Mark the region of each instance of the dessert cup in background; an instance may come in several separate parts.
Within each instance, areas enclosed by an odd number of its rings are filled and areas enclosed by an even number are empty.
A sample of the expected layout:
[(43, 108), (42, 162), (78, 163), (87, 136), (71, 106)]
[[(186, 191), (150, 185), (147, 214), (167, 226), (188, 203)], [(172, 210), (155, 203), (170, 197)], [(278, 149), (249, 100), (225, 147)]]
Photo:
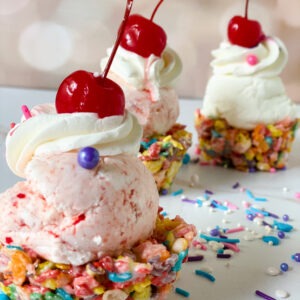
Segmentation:
[[(133, 115), (125, 109), (125, 97), (120, 87), (104, 75), (97, 76), (87, 71), (76, 71), (63, 80), (57, 92), (55, 104), (41, 104), (31, 109), (22, 105), (23, 115), (20, 122), (13, 125), (6, 138), (6, 161), (12, 172), (25, 179), (0, 194), (0, 299), (93, 299), (98, 300), (165, 299), (187, 257), (189, 246), (197, 231), (177, 215), (174, 219), (164, 218), (159, 207), (159, 196), (153, 176), (137, 156), (142, 135), (142, 127)], [(124, 20), (129, 16), (132, 0), (128, 0)], [(124, 22), (119, 31), (121, 36), (124, 27)]]
[[(186, 131), (184, 125), (176, 123), (179, 113), (179, 105), (178, 96), (174, 87), (182, 68), (181, 60), (175, 51), (168, 47), (166, 34), (162, 28), (152, 21), (158, 7), (157, 6), (150, 20), (140, 15), (130, 16), (125, 32), (108, 76), (119, 84), (125, 92), (126, 109), (136, 116), (143, 128), (143, 137), (139, 157), (153, 174), (160, 192), (165, 193), (169, 190), (182, 163), (183, 158), (192, 142), (192, 134)], [(101, 65), (102, 71), (109, 57), (101, 59)], [(108, 49), (107, 53), (109, 56), (112, 50)]]
[[(291, 149), (298, 123), (295, 105), (286, 94), (280, 75), (286, 65), (288, 58), (287, 49), (281, 40), (276, 37), (264, 35), (258, 22), (244, 17), (236, 16), (231, 19), (228, 28), (228, 40), (221, 43), (218, 49), (212, 52), (213, 60), (211, 64), (213, 74), (208, 82), (203, 101), (203, 108), (195, 112), (195, 126), (199, 139), (198, 152), (202, 163), (209, 163), (231, 167), (244, 171), (272, 171), (285, 168), (288, 161), (288, 154)], [(248, 34), (251, 29), (252, 35)]]

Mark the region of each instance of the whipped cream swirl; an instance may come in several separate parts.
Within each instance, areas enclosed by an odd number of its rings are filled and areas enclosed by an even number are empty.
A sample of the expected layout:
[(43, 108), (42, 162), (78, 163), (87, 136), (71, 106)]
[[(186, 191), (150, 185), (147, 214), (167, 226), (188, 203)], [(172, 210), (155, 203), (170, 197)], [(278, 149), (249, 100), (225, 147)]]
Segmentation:
[(296, 117), (296, 112), (295, 105), (286, 94), (284, 84), (279, 76), (286, 64), (288, 59), (287, 49), (284, 45), (278, 38), (268, 37), (257, 46), (253, 48), (248, 48), (232, 45), (227, 42), (223, 42), (218, 49), (212, 52), (214, 59), (211, 64), (213, 71), (213, 75), (209, 80), (205, 91), (202, 114), (208, 117), (215, 118), (224, 118), (232, 126), (239, 128), (250, 130), (254, 128), (258, 124), (272, 124), (287, 119), (294, 120)]
[[(222, 42), (219, 48), (211, 52), (214, 59), (211, 64), (214, 74), (219, 75), (225, 75), (244, 76), (255, 75), (261, 77), (271, 77), (278, 76), (282, 71), (286, 65), (288, 58), (288, 53), (286, 48), (282, 41), (275, 37), (268, 37), (253, 48), (247, 48), (230, 44), (229, 42)], [(250, 55), (257, 57), (257, 63), (253, 64), (248, 64), (247, 59)]]
[(25, 177), (24, 171), (28, 162), (31, 160), (34, 155), (58, 153), (63, 152), (76, 151), (82, 147), (91, 146), (97, 149), (102, 156), (111, 156), (124, 153), (131, 154), (137, 154), (139, 149), (140, 140), (142, 135), (142, 129), (134, 116), (127, 112), (124, 116), (113, 116), (100, 119), (96, 113), (69, 113), (57, 114), (55, 107), (51, 104), (44, 104), (36, 107), (31, 110), (32, 117), (26, 120), (22, 119), (21, 123), (17, 124), (8, 134), (6, 140), (6, 156), (7, 162), (11, 170), (17, 175), (21, 177)]
[[(111, 67), (110, 72), (115, 74), (122, 79), (123, 83), (140, 90), (150, 90), (152, 94), (152, 98), (155, 102), (159, 100), (159, 89), (165, 87), (171, 87), (180, 74), (182, 69), (182, 63), (179, 57), (175, 51), (168, 47), (162, 53), (161, 58), (151, 54), (147, 59), (133, 52), (128, 51), (121, 47), (119, 47)], [(111, 52), (112, 48), (107, 49), (107, 57), (101, 60), (101, 69), (104, 70)]]

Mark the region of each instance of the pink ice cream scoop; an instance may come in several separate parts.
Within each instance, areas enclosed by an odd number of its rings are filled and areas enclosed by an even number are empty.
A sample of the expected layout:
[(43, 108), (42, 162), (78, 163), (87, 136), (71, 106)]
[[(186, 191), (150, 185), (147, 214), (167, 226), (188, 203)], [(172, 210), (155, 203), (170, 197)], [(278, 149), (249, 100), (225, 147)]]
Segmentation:
[(7, 191), (0, 195), (0, 209), (1, 213), (0, 222), (0, 240), (4, 243), (10, 243), (14, 245), (25, 245), (50, 261), (80, 265), (106, 254), (115, 255), (125, 249), (129, 249), (136, 243), (150, 236), (154, 227), (158, 209), (158, 196), (153, 178), (143, 165), (135, 157), (128, 155), (121, 155), (113, 157), (105, 157), (94, 170), (83, 169), (77, 162), (77, 153), (64, 153), (53, 155), (44, 155), (34, 158), (28, 165), (26, 169), (27, 181), (18, 183)]
[[(109, 78), (118, 83), (122, 88), (124, 92), (126, 101), (125, 103), (126, 109), (136, 116), (144, 130), (144, 138), (155, 133), (164, 134), (175, 124), (179, 114), (179, 106), (178, 97), (173, 85), (175, 81), (181, 72), (182, 66), (181, 61), (175, 51), (167, 46), (160, 57), (153, 55), (145, 58), (133, 52), (126, 50), (120, 46), (118, 49), (116, 56), (109, 73)], [(107, 64), (108, 56), (101, 61), (102, 69)], [(111, 49), (108, 51), (109, 57)]]
[(173, 126), (177, 119), (179, 115), (179, 107), (178, 98), (176, 93), (174, 89), (168, 88), (164, 88), (160, 90), (161, 99), (162, 97), (163, 101), (154, 101), (156, 102), (149, 101), (150, 96), (150, 92), (146, 91), (134, 91), (131, 89), (126, 90), (127, 99), (126, 104), (126, 108), (130, 111), (135, 115), (142, 126), (144, 131), (143, 135), (146, 137), (151, 135), (154, 133), (165, 133)]
[[(117, 255), (126, 249), (130, 249), (138, 242), (151, 236), (157, 216), (159, 198), (153, 177), (136, 156), (142, 132), (141, 127), (135, 117), (128, 113), (123, 116), (113, 116), (101, 119), (95, 113), (75, 113), (57, 114), (54, 105), (39, 105), (31, 110), (31, 117), (16, 125), (7, 136), (6, 143), (7, 148), (6, 157), (12, 171), (27, 180), (17, 184), (0, 195), (0, 242), (5, 245), (9, 244), (29, 248), (50, 261), (75, 265), (80, 265), (105, 255)], [(78, 154), (86, 145), (92, 147), (100, 152), (100, 161), (91, 169), (85, 169), (79, 161)]]
[[(125, 107), (129, 111), (136, 117), (143, 128), (143, 136), (146, 137), (151, 135), (154, 133), (166, 133), (175, 123), (179, 115), (179, 103), (177, 94), (173, 88), (167, 87), (161, 88), (159, 91), (159, 101), (154, 101), (151, 91), (145, 90), (138, 90), (131, 86), (127, 86), (124, 82), (123, 88), (126, 99)], [(112, 73), (109, 76), (120, 83), (122, 80)]]

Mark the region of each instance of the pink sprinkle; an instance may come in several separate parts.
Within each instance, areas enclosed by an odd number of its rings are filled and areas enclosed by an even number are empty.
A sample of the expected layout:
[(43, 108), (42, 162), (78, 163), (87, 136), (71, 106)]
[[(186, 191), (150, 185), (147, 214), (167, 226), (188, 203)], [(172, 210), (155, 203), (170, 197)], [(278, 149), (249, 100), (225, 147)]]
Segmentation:
[(264, 217), (264, 215), (260, 213), (255, 214), (256, 217), (261, 218), (263, 219)]
[(243, 192), (246, 190), (243, 186), (241, 189), (240, 187), (240, 191)]
[(226, 207), (227, 207), (232, 210), (237, 210), (240, 208), (238, 206), (228, 201), (225, 201), (224, 203)]
[(235, 244), (223, 242), (221, 243), (227, 248), (234, 251), (235, 252), (240, 252), (240, 251), (239, 247)]
[(206, 245), (205, 245), (202, 243), (196, 240), (195, 241), (194, 240), (192, 244), (193, 246), (193, 247), (206, 251), (207, 249)]
[(297, 192), (295, 195), (296, 198), (299, 199), (300, 199), (300, 192)]
[(226, 230), (226, 234), (234, 233), (243, 231), (246, 229), (242, 226), (239, 227)]
[(259, 61), (256, 55), (250, 54), (249, 54), (246, 59), (248, 64), (252, 66), (256, 65), (258, 62)]
[(13, 129), (15, 127), (16, 123), (12, 122), (10, 125), (10, 128)]
[(32, 117), (31, 113), (30, 112), (30, 111), (26, 105), (22, 105), (21, 108), (24, 116), (26, 120)]
[(200, 154), (200, 150), (197, 146), (195, 149), (196, 150), (194, 150), (196, 155), (199, 155)]
[(276, 169), (274, 168), (270, 168), (270, 173), (276, 173)]
[(251, 205), (251, 203), (247, 202), (243, 202), (244, 209), (245, 208), (249, 208)]

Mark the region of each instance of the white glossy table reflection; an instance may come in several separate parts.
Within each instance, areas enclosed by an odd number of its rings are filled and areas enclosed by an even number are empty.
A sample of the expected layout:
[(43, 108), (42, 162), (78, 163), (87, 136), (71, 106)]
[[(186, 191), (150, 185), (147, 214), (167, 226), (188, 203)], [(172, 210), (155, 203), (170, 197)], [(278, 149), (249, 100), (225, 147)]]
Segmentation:
[[(203, 231), (216, 226), (227, 228), (233, 228), (240, 224), (256, 232), (265, 234), (265, 229), (246, 219), (242, 201), (249, 201), (263, 207), (267, 210), (279, 215), (288, 214), (292, 219), (289, 223), (295, 227), (294, 232), (288, 233), (279, 246), (270, 246), (259, 240), (247, 241), (243, 238), (247, 232), (232, 234), (231, 237), (241, 238), (240, 253), (234, 254), (230, 260), (217, 260), (213, 251), (201, 251), (205, 259), (201, 262), (185, 263), (180, 277), (175, 286), (187, 290), (190, 294), (189, 300), (244, 300), (259, 299), (254, 293), (256, 289), (263, 291), (276, 299), (275, 292), (279, 288), (288, 291), (291, 296), (287, 299), (296, 300), (300, 299), (299, 279), (300, 275), (300, 264), (291, 260), (291, 255), (300, 251), (300, 200), (295, 197), (296, 192), (300, 192), (300, 137), (298, 133), (290, 158), (288, 170), (274, 173), (244, 173), (219, 167), (207, 167), (191, 164), (183, 166), (170, 192), (183, 189), (186, 197), (192, 199), (203, 196), (205, 190), (210, 190), (214, 192), (213, 198), (222, 202), (227, 200), (240, 207), (239, 211), (226, 215), (221, 211), (211, 212), (208, 207), (197, 207), (192, 204), (181, 202), (181, 195), (175, 196), (170, 195), (161, 197), (161, 205), (171, 218), (178, 214), (187, 221), (196, 225), (197, 229)], [(30, 107), (35, 104), (54, 101), (55, 91), (42, 91), (4, 88), (0, 88), (0, 131), (8, 127), (10, 122), (18, 121), (21, 114), (20, 105), (25, 104)], [(187, 125), (188, 129), (194, 133), (194, 144), (189, 153), (193, 156), (196, 139), (193, 125), (194, 111), (201, 105), (200, 101), (194, 100), (180, 100), (181, 112), (179, 121)], [(18, 178), (12, 175), (5, 164), (4, 155), (3, 135), (1, 135), (0, 182), (0, 192), (12, 185)], [(274, 278), (265, 273), (266, 269), (271, 266), (279, 267), (282, 262), (287, 262), (292, 269)], [(267, 198), (268, 202), (260, 203), (250, 200), (247, 194), (231, 187), (238, 181), (241, 186), (251, 190), (255, 196)], [(201, 277), (194, 275), (194, 269), (211, 268), (216, 279), (213, 283)], [(190, 177), (195, 174), (199, 175), (200, 183), (194, 187), (189, 187)], [(177, 300), (184, 298), (172, 292), (168, 299)], [(272, 219), (266, 219), (270, 224)]]

